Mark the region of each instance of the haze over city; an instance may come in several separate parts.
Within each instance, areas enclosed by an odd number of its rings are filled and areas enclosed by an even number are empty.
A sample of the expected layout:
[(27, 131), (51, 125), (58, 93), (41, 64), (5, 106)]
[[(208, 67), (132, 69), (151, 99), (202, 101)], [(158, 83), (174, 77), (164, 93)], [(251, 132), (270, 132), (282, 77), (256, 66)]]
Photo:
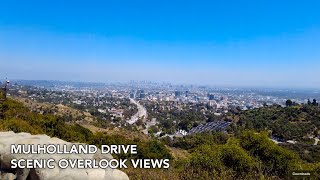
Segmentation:
[(37, 79), (106, 82), (113, 81), (126, 82), (130, 80), (146, 80), (164, 82), (214, 85), (219, 86), (244, 86), (320, 88), (320, 26), (319, 1), (311, 1), (301, 4), (297, 1), (247, 1), (243, 2), (235, 1), (224, 3), (213, 1), (204, 1), (195, 3), (182, 1), (160, 1), (151, 5), (149, 1), (119, 1), (115, 2), (93, 1), (82, 2), (78, 1), (56, 1), (52, 2), (34, 1), (8, 1), (1, 3), (0, 12), (0, 78), (21, 79)]

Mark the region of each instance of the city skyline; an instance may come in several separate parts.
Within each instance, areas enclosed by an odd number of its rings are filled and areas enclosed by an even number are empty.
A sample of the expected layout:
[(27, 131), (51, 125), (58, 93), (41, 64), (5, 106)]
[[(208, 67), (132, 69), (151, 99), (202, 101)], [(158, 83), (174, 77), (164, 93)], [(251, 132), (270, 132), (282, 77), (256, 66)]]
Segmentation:
[(178, 84), (190, 84), (220, 86), (316, 88), (320, 88), (320, 49), (320, 15), (318, 11), (320, 3), (316, 1), (310, 1), (304, 4), (290, 1), (271, 1), (258, 3), (254, 1), (221, 3), (215, 2), (199, 2), (195, 3), (178, 1), (174, 2), (164, 1), (160, 3), (145, 1), (130, 2), (126, 1), (116, 3), (96, 1), (92, 2), (60, 1), (53, 3), (37, 1), (23, 2), (3, 2), (0, 11), (0, 78), (19, 79), (39, 79), (73, 81), (112, 82), (127, 82), (131, 80), (146, 80), (160, 82), (168, 82)]

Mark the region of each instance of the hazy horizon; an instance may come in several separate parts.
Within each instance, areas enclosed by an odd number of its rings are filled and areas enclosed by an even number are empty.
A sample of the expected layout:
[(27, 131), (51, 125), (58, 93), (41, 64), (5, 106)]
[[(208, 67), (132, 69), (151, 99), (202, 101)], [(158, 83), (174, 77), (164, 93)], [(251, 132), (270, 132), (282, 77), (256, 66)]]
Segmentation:
[(289, 1), (255, 1), (207, 2), (163, 1), (159, 2), (139, 1), (104, 2), (100, 1), (81, 2), (75, 1), (59, 1), (51, 2), (35, 1), (21, 2), (10, 1), (2, 3), (0, 10), (0, 79), (10, 79), (80, 81), (103, 82), (127, 82), (131, 80), (142, 80), (180, 84), (210, 85), (214, 86), (292, 88), (320, 88), (320, 14), (318, 10), (320, 5), (319, 1), (310, 1), (303, 3), (294, 2)]
[(8, 80), (12, 83), (23, 82), (21, 81), (32, 83), (30, 82), (37, 83), (41, 83), (42, 81), (46, 81), (54, 83), (57, 82), (66, 83), (66, 84), (70, 83), (74, 83), (103, 84), (107, 85), (116, 84), (123, 84), (123, 85), (132, 83), (132, 81), (134, 81), (134, 83), (140, 84), (144, 83), (148, 84), (149, 83), (153, 83), (151, 84), (157, 83), (158, 85), (163, 84), (169, 84), (173, 86), (180, 87), (191, 87), (189, 86), (197, 87), (201, 87), (214, 88), (223, 89), (227, 88), (234, 89), (238, 89), (259, 90), (271, 90), (280, 91), (284, 90), (284, 91), (288, 90), (289, 91), (309, 91), (320, 92), (320, 88), (312, 87), (298, 87), (290, 86), (292, 87), (286, 86), (255, 86), (257, 85), (252, 86), (227, 84), (213, 84), (215, 85), (196, 83), (178, 83), (165, 81), (161, 81), (139, 80), (119, 81), (110, 81), (112, 80), (104, 81), (94, 81), (74, 80), (52, 79), (18, 79), (0, 78), (0, 84), (6, 82), (4, 81)]

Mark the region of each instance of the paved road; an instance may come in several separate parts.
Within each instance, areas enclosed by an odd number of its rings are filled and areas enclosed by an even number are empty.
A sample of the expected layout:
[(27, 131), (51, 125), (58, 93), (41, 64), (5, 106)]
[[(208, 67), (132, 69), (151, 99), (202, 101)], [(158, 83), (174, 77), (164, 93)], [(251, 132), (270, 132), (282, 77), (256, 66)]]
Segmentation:
[(131, 119), (127, 121), (130, 124), (134, 124), (138, 119), (143, 117), (143, 119), (144, 121), (147, 117), (147, 112), (145, 108), (140, 104), (139, 103), (139, 102), (131, 98), (130, 97), (130, 102), (136, 105), (138, 110), (138, 111), (135, 115), (131, 116)]

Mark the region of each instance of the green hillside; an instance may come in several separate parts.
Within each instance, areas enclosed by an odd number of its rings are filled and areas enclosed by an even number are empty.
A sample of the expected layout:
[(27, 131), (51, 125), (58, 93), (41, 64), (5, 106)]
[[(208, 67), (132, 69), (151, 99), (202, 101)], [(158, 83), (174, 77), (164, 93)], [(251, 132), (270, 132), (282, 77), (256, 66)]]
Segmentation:
[(320, 136), (320, 106), (310, 104), (306, 104), (302, 105), (296, 104), (298, 105), (287, 107), (283, 107), (275, 105), (273, 106), (256, 109), (253, 110), (243, 111), (237, 115), (239, 120), (239, 125), (241, 125), (247, 129), (253, 129), (259, 131), (264, 130), (268, 130), (272, 131), (272, 135), (285, 140), (290, 140), (305, 141), (308, 136)]

